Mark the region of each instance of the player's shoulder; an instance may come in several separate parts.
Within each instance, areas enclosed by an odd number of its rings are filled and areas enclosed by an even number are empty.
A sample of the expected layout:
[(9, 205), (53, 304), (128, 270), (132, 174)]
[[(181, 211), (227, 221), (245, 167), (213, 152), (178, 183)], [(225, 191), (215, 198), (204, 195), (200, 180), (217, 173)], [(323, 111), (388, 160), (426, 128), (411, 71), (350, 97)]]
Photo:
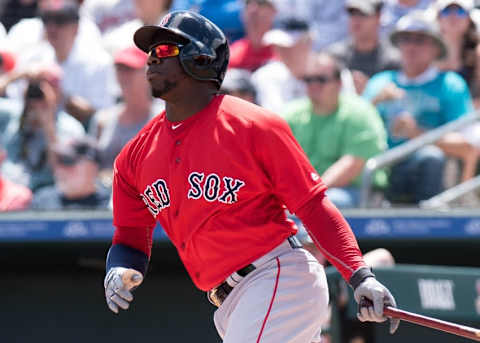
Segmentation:
[(146, 149), (150, 149), (150, 145), (149, 143), (153, 135), (155, 135), (162, 122), (165, 120), (165, 112), (163, 112), (158, 115), (153, 117), (133, 138), (126, 143), (117, 157), (118, 161), (123, 159), (132, 161), (132, 158), (136, 158), (143, 155)]
[(288, 125), (284, 119), (277, 114), (258, 105), (233, 96), (225, 95), (222, 100), (219, 116), (231, 123), (233, 123), (249, 128), (253, 127), (269, 129), (274, 127)]

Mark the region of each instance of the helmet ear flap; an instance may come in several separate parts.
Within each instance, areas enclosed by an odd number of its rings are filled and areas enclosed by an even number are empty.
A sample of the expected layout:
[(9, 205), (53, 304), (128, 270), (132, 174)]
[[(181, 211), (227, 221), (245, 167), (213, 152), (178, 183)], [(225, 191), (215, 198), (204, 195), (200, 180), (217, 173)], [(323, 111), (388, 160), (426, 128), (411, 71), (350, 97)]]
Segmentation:
[(212, 64), (214, 60), (211, 56), (205, 55), (201, 54), (203, 55), (198, 55), (193, 57), (193, 60), (195, 64), (201, 67), (202, 66), (208, 66)]

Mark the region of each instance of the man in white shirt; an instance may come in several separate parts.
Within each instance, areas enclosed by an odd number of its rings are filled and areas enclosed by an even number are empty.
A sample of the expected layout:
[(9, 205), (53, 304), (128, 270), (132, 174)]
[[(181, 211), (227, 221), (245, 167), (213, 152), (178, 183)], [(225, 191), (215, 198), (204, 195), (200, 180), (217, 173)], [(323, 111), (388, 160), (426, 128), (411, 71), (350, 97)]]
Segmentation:
[(300, 79), (304, 76), (305, 63), (309, 55), (312, 51), (312, 35), (308, 25), (305, 21), (294, 19), (287, 19), (279, 24), (279, 27), (273, 29), (267, 32), (263, 38), (265, 45), (272, 45), (278, 60), (274, 60), (256, 70), (252, 75), (252, 81), (257, 91), (257, 101), (259, 105), (279, 114), (283, 109), (285, 104), (296, 98), (305, 96), (306, 92), (305, 86)]

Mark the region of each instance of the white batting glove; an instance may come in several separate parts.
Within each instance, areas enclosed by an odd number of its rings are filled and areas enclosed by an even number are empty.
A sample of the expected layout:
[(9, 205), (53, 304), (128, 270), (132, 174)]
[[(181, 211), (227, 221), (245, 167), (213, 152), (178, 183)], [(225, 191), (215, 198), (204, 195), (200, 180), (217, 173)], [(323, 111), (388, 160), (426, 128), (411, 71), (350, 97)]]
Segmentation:
[[(383, 322), (387, 320), (387, 318), (384, 314), (384, 306), (388, 306), (397, 307), (396, 302), (389, 290), (374, 277), (367, 277), (358, 285), (354, 292), (355, 299), (359, 305), (359, 311), (357, 314), (358, 319), (363, 322), (367, 321), (376, 322)], [(393, 334), (398, 328), (400, 321), (399, 319), (390, 318), (390, 333)]]
[(129, 305), (133, 298), (131, 291), (142, 283), (143, 279), (143, 276), (138, 270), (121, 267), (113, 267), (108, 272), (104, 280), (105, 295), (107, 304), (110, 310), (117, 314), (120, 308), (124, 310), (128, 309)]

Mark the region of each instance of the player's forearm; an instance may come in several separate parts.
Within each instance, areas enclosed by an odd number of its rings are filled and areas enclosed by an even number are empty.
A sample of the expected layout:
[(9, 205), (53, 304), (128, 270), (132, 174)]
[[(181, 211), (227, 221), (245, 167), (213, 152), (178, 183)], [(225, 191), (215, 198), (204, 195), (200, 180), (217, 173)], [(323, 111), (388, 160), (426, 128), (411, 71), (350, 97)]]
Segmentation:
[(331, 201), (322, 194), (319, 194), (297, 211), (296, 214), (306, 227), (311, 237), (315, 244), (329, 261), (337, 268), (345, 280), (349, 281), (352, 275), (358, 268), (366, 266), (354, 235), (348, 223)]
[(113, 245), (119, 244), (124, 245), (142, 252), (149, 258), (151, 254), (151, 250), (153, 241), (153, 228), (151, 227), (138, 228), (128, 227), (117, 227), (114, 233), (112, 241)]

